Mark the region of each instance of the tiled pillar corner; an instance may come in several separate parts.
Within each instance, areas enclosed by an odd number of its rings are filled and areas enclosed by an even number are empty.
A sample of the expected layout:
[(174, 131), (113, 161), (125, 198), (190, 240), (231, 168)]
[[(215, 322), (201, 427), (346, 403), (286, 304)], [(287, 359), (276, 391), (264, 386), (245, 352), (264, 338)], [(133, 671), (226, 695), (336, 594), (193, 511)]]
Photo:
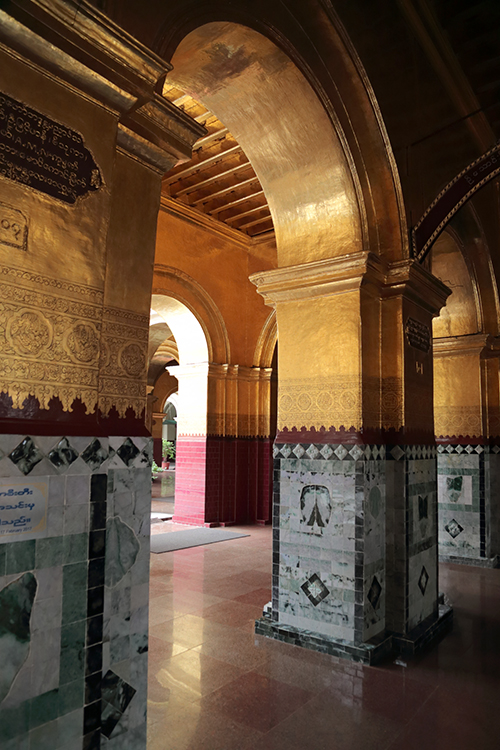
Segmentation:
[(406, 650), (439, 625), (437, 577), (435, 448), (426, 446), (342, 445), (338, 444), (276, 444), (274, 450), (273, 543), (273, 578), (272, 609), (256, 625), (256, 632), (310, 648), (372, 664), (396, 647)]
[[(0, 743), (2, 750), (50, 748), (54, 750), (92, 750), (100, 747), (146, 749), (147, 597), (149, 563), (149, 533), (151, 444), (143, 438), (0, 436), (0, 476), (5, 484), (47, 485), (47, 523), (42, 535), (16, 535), (16, 540), (0, 535), (0, 594), (19, 616), (18, 608), (24, 606), (23, 618), (14, 616), (13, 623), (25, 623), (21, 630), (15, 625), (0, 632), (0, 653), (29, 653), (25, 659), (12, 660), (10, 671), (0, 682)], [(27, 593), (19, 597), (10, 584), (26, 589)], [(36, 591), (31, 606), (28, 593)]]
[(500, 486), (500, 447), (495, 445), (479, 444), (460, 444), (450, 443), (438, 445), (438, 491), (439, 513), (439, 555), (441, 560), (491, 567), (498, 567), (500, 550), (500, 522), (497, 499)]
[(388, 578), (388, 612), (387, 623), (395, 641), (403, 651), (415, 651), (423, 631), (434, 628), (434, 624), (439, 622), (438, 585), (437, 527), (436, 452), (434, 445), (387, 446), (388, 523), (390, 530), (387, 541), (390, 574)]

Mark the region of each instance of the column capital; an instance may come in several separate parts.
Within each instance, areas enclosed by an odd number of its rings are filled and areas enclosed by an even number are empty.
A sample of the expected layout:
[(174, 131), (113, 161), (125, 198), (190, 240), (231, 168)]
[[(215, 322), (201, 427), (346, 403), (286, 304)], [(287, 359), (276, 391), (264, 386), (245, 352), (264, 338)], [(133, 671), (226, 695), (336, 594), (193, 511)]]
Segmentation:
[(443, 283), (414, 260), (403, 260), (388, 264), (373, 253), (363, 251), (330, 259), (270, 270), (253, 274), (249, 277), (268, 305), (275, 307), (276, 303), (302, 299), (326, 297), (336, 294), (350, 292), (361, 288), (361, 286), (374, 285), (384, 299), (402, 295), (424, 305), (432, 315), (437, 315), (451, 292)]
[(486, 357), (499, 355), (500, 342), (493, 335), (482, 333), (457, 336), (446, 337), (433, 339), (433, 349), (434, 357), (457, 356), (474, 355)]
[(451, 291), (441, 280), (434, 276), (415, 260), (405, 260), (390, 263), (386, 272), (382, 294), (385, 299), (393, 297), (402, 296), (422, 306), (433, 316), (437, 316), (444, 305)]
[(359, 289), (362, 283), (373, 281), (384, 284), (384, 263), (373, 253), (364, 251), (314, 262), (274, 269), (253, 274), (249, 278), (256, 286), (258, 291), (264, 298), (266, 304), (273, 306), (278, 302), (282, 302), (310, 298), (326, 297)]

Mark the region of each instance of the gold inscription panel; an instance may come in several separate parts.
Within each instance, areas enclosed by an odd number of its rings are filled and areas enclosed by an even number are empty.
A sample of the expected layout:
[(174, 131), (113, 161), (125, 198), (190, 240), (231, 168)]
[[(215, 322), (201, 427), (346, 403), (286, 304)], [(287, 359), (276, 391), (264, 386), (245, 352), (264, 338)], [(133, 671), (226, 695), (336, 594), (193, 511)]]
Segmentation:
[(99, 188), (102, 182), (100, 171), (89, 150), (85, 147), (81, 134), (52, 120), (41, 113), (0, 92), (0, 176), (35, 189), (69, 204), (74, 204), (78, 198)]

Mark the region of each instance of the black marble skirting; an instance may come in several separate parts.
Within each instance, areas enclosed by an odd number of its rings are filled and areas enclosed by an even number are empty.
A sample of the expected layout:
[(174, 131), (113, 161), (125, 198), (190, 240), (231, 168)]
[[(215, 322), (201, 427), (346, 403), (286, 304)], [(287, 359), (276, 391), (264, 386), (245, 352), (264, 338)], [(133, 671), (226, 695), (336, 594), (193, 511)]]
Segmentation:
[(392, 651), (392, 640), (390, 636), (378, 642), (366, 643), (357, 644), (328, 637), (308, 630), (304, 630), (279, 623), (264, 617), (255, 622), (255, 633), (287, 643), (334, 656), (369, 665), (377, 663), (390, 655)]
[(428, 618), (407, 635), (400, 635), (390, 634), (378, 639), (374, 639), (370, 642), (357, 644), (332, 638), (307, 630), (292, 627), (272, 620), (267, 615), (255, 621), (255, 633), (287, 643), (363, 664), (372, 665), (379, 663), (384, 660), (399, 655), (409, 657), (443, 635), (452, 627), (453, 619), (453, 609), (443, 601), (439, 605), (438, 617)]
[(485, 568), (496, 568), (500, 567), (500, 555), (495, 555), (491, 558), (469, 557), (454, 555), (447, 555), (439, 554), (439, 562), (447, 563), (460, 564)]

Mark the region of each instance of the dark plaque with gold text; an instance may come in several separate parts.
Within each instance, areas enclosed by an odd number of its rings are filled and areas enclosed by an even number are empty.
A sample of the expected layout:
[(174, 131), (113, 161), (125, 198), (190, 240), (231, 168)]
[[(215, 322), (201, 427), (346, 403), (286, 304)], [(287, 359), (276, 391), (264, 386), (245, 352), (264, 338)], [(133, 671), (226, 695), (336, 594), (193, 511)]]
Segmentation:
[(405, 330), (407, 341), (410, 346), (423, 352), (428, 353), (431, 346), (431, 331), (428, 326), (409, 316), (406, 321)]
[(0, 93), (0, 176), (30, 187), (70, 204), (74, 204), (78, 198), (98, 189), (102, 183), (100, 171), (80, 134), (54, 121), (18, 101)]

